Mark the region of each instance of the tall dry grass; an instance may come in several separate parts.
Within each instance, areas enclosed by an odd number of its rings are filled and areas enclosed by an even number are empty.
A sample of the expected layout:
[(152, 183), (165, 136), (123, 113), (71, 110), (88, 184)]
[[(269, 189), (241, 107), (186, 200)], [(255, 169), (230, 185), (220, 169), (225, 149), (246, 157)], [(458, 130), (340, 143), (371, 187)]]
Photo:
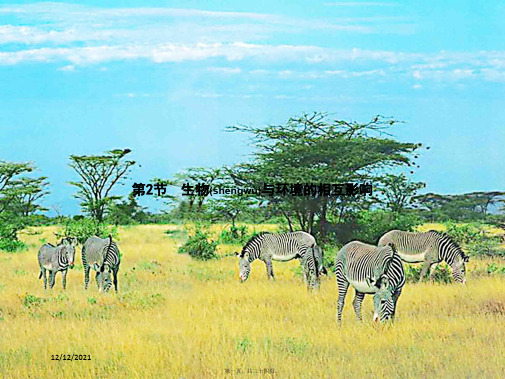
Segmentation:
[[(274, 263), (277, 282), (267, 282), (264, 264), (255, 261), (249, 281), (239, 285), (236, 258), (229, 256), (217, 261), (197, 262), (176, 252), (183, 238), (175, 233), (172, 237), (162, 232), (177, 226), (148, 225), (121, 229), (119, 245), (123, 253), (119, 279), (119, 294), (99, 295), (94, 283), (87, 292), (83, 288), (83, 272), (81, 266), (69, 272), (67, 292), (62, 291), (59, 273), (54, 290), (45, 292), (38, 274), (36, 254), (41, 237), (54, 242), (52, 227), (37, 229), (43, 233), (21, 237), (31, 246), (25, 253), (0, 253), (0, 377), (28, 378), (63, 377), (165, 378), (250, 377), (305, 378), (409, 377), (505, 377), (505, 277), (487, 275), (484, 270), (489, 261), (471, 261), (467, 285), (407, 284), (399, 301), (395, 325), (376, 326), (371, 323), (372, 305), (369, 297), (363, 304), (364, 322), (355, 321), (351, 305), (352, 290), (348, 293), (342, 328), (335, 323), (336, 285), (333, 275), (323, 280), (320, 291), (316, 295), (308, 294), (302, 280), (293, 273), (298, 262)], [(52, 361), (52, 354), (90, 354), (91, 361)], [(223, 255), (238, 249), (235, 245), (218, 246)], [(213, 230), (217, 235), (223, 226), (215, 226)]]

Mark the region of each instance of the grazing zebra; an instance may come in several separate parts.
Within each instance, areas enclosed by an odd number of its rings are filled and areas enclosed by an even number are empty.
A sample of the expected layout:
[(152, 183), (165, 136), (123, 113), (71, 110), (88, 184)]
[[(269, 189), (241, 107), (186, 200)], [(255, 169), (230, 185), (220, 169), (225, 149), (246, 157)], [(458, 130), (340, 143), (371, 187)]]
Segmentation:
[(405, 282), (405, 277), (402, 262), (393, 244), (383, 247), (378, 247), (357, 241), (346, 244), (336, 255), (336, 274), (338, 289), (337, 321), (341, 323), (344, 301), (349, 285), (353, 286), (355, 290), (355, 296), (353, 304), (357, 319), (361, 321), (361, 304), (366, 294), (374, 294), (374, 321), (383, 321), (394, 318), (397, 302)]
[(94, 236), (87, 239), (82, 249), (82, 257), (84, 272), (85, 289), (88, 289), (89, 279), (89, 272), (92, 267), (96, 272), (96, 282), (100, 292), (107, 292), (111, 286), (110, 274), (112, 270), (115, 291), (117, 292), (117, 275), (120, 263), (120, 254), (116, 243), (112, 241), (111, 234), (109, 237), (104, 239)]
[(43, 245), (38, 252), (38, 261), (40, 269), (39, 280), (43, 277), (44, 283), (44, 289), (47, 289), (47, 283), (46, 270), (49, 271), (49, 278), (50, 288), (52, 289), (55, 283), (55, 276), (58, 271), (62, 271), (62, 281), (63, 289), (66, 289), (66, 278), (69, 266), (72, 270), (74, 266), (75, 254), (75, 242), (70, 238), (64, 238), (57, 247), (48, 243)]
[(430, 270), (430, 278), (433, 279), (435, 264), (444, 261), (451, 267), (453, 278), (455, 282), (466, 283), (465, 270), (466, 272), (465, 264), (470, 259), (463, 252), (456, 242), (455, 242), (446, 234), (432, 230), (425, 233), (420, 233), (406, 232), (398, 230), (393, 230), (384, 234), (380, 239), (378, 245), (383, 246), (393, 242), (402, 260), (408, 263), (416, 263), (423, 262), (423, 265), (419, 282), (425, 277), (429, 268)]
[(251, 270), (250, 265), (254, 260), (259, 259), (265, 263), (268, 277), (274, 279), (272, 260), (281, 261), (288, 261), (296, 258), (300, 260), (304, 273), (304, 280), (307, 284), (309, 288), (319, 288), (319, 277), (323, 263), (323, 252), (316, 244), (315, 237), (305, 232), (300, 231), (280, 234), (261, 233), (251, 238), (244, 246), (241, 253), (235, 253), (239, 258), (239, 278), (241, 282), (245, 282), (248, 278)]

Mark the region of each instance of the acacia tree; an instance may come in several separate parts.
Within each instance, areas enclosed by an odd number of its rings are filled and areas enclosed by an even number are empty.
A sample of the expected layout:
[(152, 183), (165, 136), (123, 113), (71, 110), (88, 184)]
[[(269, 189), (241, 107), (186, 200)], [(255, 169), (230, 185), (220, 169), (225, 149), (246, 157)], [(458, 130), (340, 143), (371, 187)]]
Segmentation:
[[(17, 241), (17, 231), (23, 228), (28, 222), (27, 216), (34, 214), (35, 212), (46, 210), (38, 202), (43, 197), (48, 194), (47, 188), (48, 184), (46, 177), (29, 177), (24, 175), (35, 171), (35, 166), (31, 163), (24, 163), (0, 161), (0, 239), (6, 239), (12, 241)], [(3, 244), (4, 248), (12, 247), (15, 245), (7, 244)]]
[(84, 156), (70, 155), (70, 166), (74, 169), (81, 179), (81, 181), (74, 181), (69, 183), (78, 188), (78, 192), (73, 196), (81, 200), (81, 207), (93, 218), (99, 222), (103, 221), (105, 213), (115, 200), (122, 198), (111, 194), (117, 184), (122, 184), (121, 180), (125, 178), (131, 166), (135, 164), (135, 161), (125, 159), (126, 155), (130, 153), (130, 149), (118, 149), (109, 151), (102, 155)]
[(417, 191), (425, 187), (425, 183), (411, 181), (403, 174), (398, 175), (386, 174), (380, 179), (381, 185), (378, 189), (385, 199), (385, 204), (388, 209), (394, 212), (401, 212), (410, 206), (412, 202), (412, 198), (416, 195)]
[[(154, 194), (155, 197), (162, 199), (170, 206), (177, 206), (180, 214), (184, 217), (191, 215), (194, 217), (199, 217), (201, 216), (205, 201), (209, 197), (201, 192), (202, 188), (198, 189), (197, 186), (204, 185), (210, 188), (213, 184), (221, 186), (224, 180), (223, 174), (223, 170), (219, 168), (214, 168), (194, 167), (175, 174), (173, 179), (165, 179), (155, 178), (150, 181), (154, 184), (159, 183), (164, 184), (167, 188), (174, 187), (182, 196), (175, 195), (168, 191), (162, 195)], [(189, 186), (190, 191), (184, 194), (184, 190), (183, 186)]]
[(220, 189), (226, 193), (222, 195), (213, 195), (209, 200), (209, 209), (212, 219), (224, 219), (232, 223), (231, 231), (235, 234), (234, 237), (237, 237), (236, 225), (235, 224), (239, 214), (246, 212), (256, 203), (250, 194), (242, 193), (241, 194), (235, 193), (237, 189), (232, 179), (228, 174), (231, 168), (223, 167), (217, 180)]
[[(304, 183), (316, 184), (321, 183), (336, 184), (352, 182), (366, 182), (376, 179), (386, 170), (391, 167), (411, 164), (410, 154), (419, 148), (421, 144), (400, 142), (390, 138), (384, 138), (388, 129), (398, 122), (377, 115), (368, 123), (349, 122), (340, 120), (330, 120), (326, 114), (316, 113), (310, 115), (305, 114), (300, 117), (289, 119), (285, 125), (268, 125), (264, 127), (255, 127), (242, 125), (229, 127), (227, 130), (245, 132), (251, 135), (252, 142), (257, 149), (252, 162), (238, 165), (233, 176), (236, 183), (249, 187), (262, 187), (266, 184), (285, 183), (289, 184)], [(329, 216), (339, 222), (344, 219), (349, 210), (369, 207), (370, 203), (361, 196), (346, 197), (314, 196), (297, 196), (276, 193), (272, 195), (262, 195), (268, 204), (282, 211), (289, 224), (297, 223), (301, 229), (310, 233), (318, 233), (324, 236)]]

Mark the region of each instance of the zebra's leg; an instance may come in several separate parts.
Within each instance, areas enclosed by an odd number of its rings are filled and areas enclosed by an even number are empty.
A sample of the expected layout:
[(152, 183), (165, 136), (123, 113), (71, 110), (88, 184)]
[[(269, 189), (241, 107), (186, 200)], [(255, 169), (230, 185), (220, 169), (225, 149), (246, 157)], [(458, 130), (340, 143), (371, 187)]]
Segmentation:
[(342, 319), (342, 309), (343, 311), (345, 297), (349, 286), (349, 282), (344, 278), (341, 278), (337, 277), (338, 291), (338, 296), (337, 317), (337, 322), (341, 323)]
[(267, 273), (267, 277), (268, 279), (272, 279), (276, 280), (275, 279), (273, 271), (273, 268), (271, 259), (269, 259), (265, 261)]
[(62, 282), (63, 288), (65, 291), (66, 287), (66, 278), (68, 269), (67, 271), (67, 269), (62, 271)]
[(360, 321), (362, 321), (361, 310), (362, 301), (363, 301), (365, 294), (360, 292), (356, 291), (354, 300), (353, 301), (353, 305), (357, 319)]
[(49, 279), (50, 289), (52, 289), (55, 283), (55, 279), (56, 273), (55, 271), (49, 271)]
[(427, 272), (431, 266), (432, 264), (432, 262), (425, 260), (423, 263), (423, 265), (419, 280), (420, 283), (426, 276)]
[(392, 315), (392, 319), (394, 322), (394, 317), (396, 313), (396, 310), (397, 302), (401, 294), (402, 289), (398, 289), (393, 295), (394, 305), (395, 306), (394, 310), (394, 314)]
[(100, 277), (100, 273), (98, 270), (96, 273), (96, 279), (97, 287), (100, 288), (100, 282), (99, 284)]
[(44, 287), (45, 291), (47, 288), (47, 282), (46, 269), (42, 268), (41, 269), (41, 273), (43, 277)]
[(89, 282), (90, 266), (85, 263), (84, 264), (84, 288), (87, 289), (88, 287)]
[(431, 282), (435, 281), (434, 280), (435, 271), (437, 267), (437, 264), (432, 264), (430, 268), (430, 272), (429, 277)]
[(304, 282), (306, 285), (308, 284), (307, 279), (306, 267), (305, 262), (302, 256), (301, 258), (299, 258), (300, 265), (302, 269), (302, 275)]
[(119, 268), (119, 266), (117, 266), (113, 271), (113, 281), (116, 294), (118, 290), (117, 283), (117, 276)]

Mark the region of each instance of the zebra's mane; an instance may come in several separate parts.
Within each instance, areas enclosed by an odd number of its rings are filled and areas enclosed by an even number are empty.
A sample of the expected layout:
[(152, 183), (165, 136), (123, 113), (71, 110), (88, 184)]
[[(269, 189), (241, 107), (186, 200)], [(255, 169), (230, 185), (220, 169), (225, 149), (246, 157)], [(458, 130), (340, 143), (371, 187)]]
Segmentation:
[(115, 242), (113, 241), (111, 236), (109, 234), (108, 240), (109, 238), (109, 242), (107, 246), (106, 256), (105, 259), (109, 254), (110, 252), (111, 254), (111, 250), (113, 246), (114, 244), (115, 246)]
[(465, 255), (459, 244), (454, 241), (452, 237), (445, 233), (434, 230), (431, 230), (427, 232), (435, 235), (441, 237), (444, 242), (449, 242), (450, 246), (451, 247), (455, 249), (459, 253), (462, 258), (465, 258)]
[(272, 234), (269, 232), (261, 232), (257, 234), (249, 239), (249, 240), (244, 246), (240, 255), (241, 258), (243, 258), (246, 250), (247, 249), (255, 242), (259, 239), (266, 235)]

